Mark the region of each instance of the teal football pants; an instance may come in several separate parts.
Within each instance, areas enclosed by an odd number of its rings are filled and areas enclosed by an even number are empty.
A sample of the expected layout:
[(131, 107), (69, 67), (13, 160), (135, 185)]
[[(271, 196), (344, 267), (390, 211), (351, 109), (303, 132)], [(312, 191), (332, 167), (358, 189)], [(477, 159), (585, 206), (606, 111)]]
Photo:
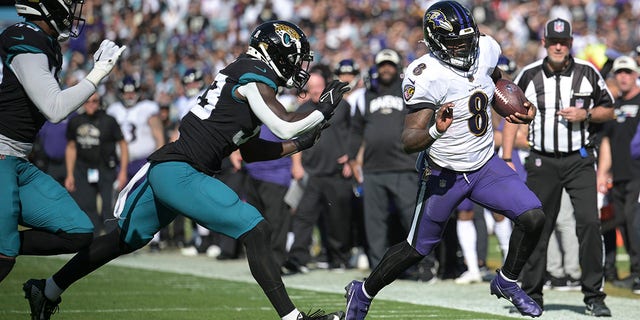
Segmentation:
[(236, 239), (250, 230), (262, 220), (262, 216), (256, 208), (240, 200), (235, 192), (219, 180), (194, 169), (191, 165), (184, 162), (162, 162), (152, 164), (147, 174), (147, 178), (127, 196), (124, 208), (119, 222), (125, 242), (134, 250), (141, 248), (150, 241), (155, 233), (168, 224), (179, 214), (186, 216), (210, 230), (225, 234)]
[(18, 224), (28, 227), (53, 233), (61, 231), (68, 233), (93, 233), (93, 225), (88, 217), (78, 206), (63, 186), (25, 159), (12, 156), (0, 155), (0, 207), (0, 254), (10, 257), (17, 257), (20, 247), (20, 239), (18, 229)]

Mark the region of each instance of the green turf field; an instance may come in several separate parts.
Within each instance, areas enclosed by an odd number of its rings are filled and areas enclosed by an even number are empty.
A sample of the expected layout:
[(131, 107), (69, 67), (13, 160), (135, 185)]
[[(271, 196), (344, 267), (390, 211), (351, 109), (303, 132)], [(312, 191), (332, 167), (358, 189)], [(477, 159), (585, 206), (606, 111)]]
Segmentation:
[[(72, 286), (64, 295), (59, 314), (54, 315), (52, 319), (74, 320), (103, 319), (123, 320), (128, 319), (184, 320), (193, 319), (278, 319), (277, 315), (258, 286), (251, 283), (219, 280), (201, 277), (164, 272), (142, 270), (108, 265)], [(65, 260), (59, 259), (28, 257), (20, 257), (12, 273), (0, 285), (0, 320), (29, 319), (28, 305), (23, 296), (21, 286), (25, 279), (49, 275), (62, 265)], [(374, 302), (370, 317), (374, 319), (510, 319), (494, 315), (380, 300)], [(295, 304), (304, 311), (311, 309), (326, 308), (328, 312), (344, 308), (344, 299), (341, 294), (331, 294), (305, 290), (289, 289)]]
[[(64, 294), (60, 312), (51, 318), (55, 320), (96, 319), (172, 319), (278, 319), (277, 315), (251, 276), (245, 260), (233, 260), (221, 262), (205, 256), (185, 257), (175, 251), (169, 250), (153, 254), (144, 249), (134, 254), (123, 256), (78, 282)], [(490, 295), (488, 282), (466, 286), (456, 285), (450, 280), (429, 284), (412, 281), (398, 280), (381, 292), (372, 305), (368, 319), (524, 319), (513, 312), (510, 303)], [(353, 279), (361, 279), (368, 275), (368, 271), (352, 270), (342, 273), (318, 270), (308, 274), (285, 277), (284, 281), (295, 304), (303, 311), (324, 308), (327, 312), (344, 309), (344, 286)], [(57, 270), (70, 256), (52, 257), (32, 257), (20, 256), (11, 275), (0, 284), (0, 320), (29, 319), (28, 305), (20, 289), (26, 279), (47, 277)], [(545, 290), (546, 308), (541, 320), (562, 320), (585, 319), (581, 292), (562, 292)], [(640, 318), (640, 297), (631, 293), (629, 289), (616, 288), (607, 282), (605, 289), (608, 295), (607, 302), (617, 320), (636, 320)], [(488, 265), (495, 269), (501, 261), (493, 235), (490, 239)], [(628, 261), (619, 260), (620, 276), (628, 274)], [(622, 249), (620, 257), (625, 257)]]

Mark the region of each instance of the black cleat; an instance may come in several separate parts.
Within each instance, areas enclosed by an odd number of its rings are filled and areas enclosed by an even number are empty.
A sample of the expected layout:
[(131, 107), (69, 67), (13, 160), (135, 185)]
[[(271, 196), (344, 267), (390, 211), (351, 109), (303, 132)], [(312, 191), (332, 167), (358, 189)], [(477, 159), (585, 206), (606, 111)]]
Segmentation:
[(51, 301), (44, 295), (45, 281), (44, 279), (36, 280), (38, 279), (31, 279), (23, 284), (23, 290), (25, 293), (25, 297), (29, 303), (31, 311), (31, 320), (49, 320), (52, 314), (58, 311), (58, 306), (61, 301), (60, 297), (55, 301)]
[(298, 315), (298, 320), (343, 320), (345, 315), (344, 312), (340, 311), (335, 312), (327, 314), (325, 314), (325, 312), (321, 310), (317, 310), (313, 312), (309, 312), (309, 315), (306, 314), (302, 312)]
[(586, 311), (585, 309), (586, 314), (591, 316), (598, 317), (611, 317), (612, 315), (610, 310), (603, 301), (600, 301), (596, 302), (590, 303), (586, 305)]

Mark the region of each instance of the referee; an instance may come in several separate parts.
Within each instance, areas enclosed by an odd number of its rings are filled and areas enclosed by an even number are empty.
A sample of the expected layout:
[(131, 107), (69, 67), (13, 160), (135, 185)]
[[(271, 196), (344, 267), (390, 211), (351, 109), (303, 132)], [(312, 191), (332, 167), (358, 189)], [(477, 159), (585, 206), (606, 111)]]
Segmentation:
[[(560, 207), (562, 188), (566, 189), (570, 196), (576, 221), (576, 231), (579, 241), (579, 259), (582, 272), (581, 282), (587, 314), (598, 317), (611, 316), (611, 312), (604, 302), (606, 295), (603, 291), (603, 245), (596, 196), (596, 181), (594, 145), (594, 123), (601, 123), (613, 118), (613, 98), (599, 72), (588, 62), (573, 58), (570, 53), (573, 41), (570, 22), (557, 18), (546, 23), (542, 44), (546, 49), (547, 57), (527, 65), (514, 80), (539, 111), (530, 125), (528, 139), (532, 150), (524, 165), (527, 173), (527, 185), (540, 199), (547, 219), (539, 243), (522, 271), (523, 290), (543, 308), (542, 291), (547, 260), (546, 253), (550, 235), (556, 222)], [(503, 154), (510, 155), (512, 150), (505, 150)]]

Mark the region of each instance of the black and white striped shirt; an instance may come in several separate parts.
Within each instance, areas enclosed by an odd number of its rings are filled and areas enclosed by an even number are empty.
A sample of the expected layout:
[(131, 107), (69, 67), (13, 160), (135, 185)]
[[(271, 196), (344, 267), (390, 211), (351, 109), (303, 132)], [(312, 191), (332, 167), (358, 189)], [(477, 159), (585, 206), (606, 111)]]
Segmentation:
[(556, 114), (559, 110), (572, 106), (589, 110), (597, 106), (613, 107), (613, 97), (600, 74), (593, 65), (586, 61), (570, 57), (570, 63), (564, 71), (556, 72), (550, 70), (545, 62), (547, 58), (539, 60), (524, 67), (514, 81), (524, 92), (529, 101), (533, 103), (538, 109), (537, 113), (529, 128), (528, 142), (534, 150), (549, 153), (564, 153), (578, 151), (581, 147), (588, 146), (595, 135), (589, 131), (589, 122), (571, 123)]

